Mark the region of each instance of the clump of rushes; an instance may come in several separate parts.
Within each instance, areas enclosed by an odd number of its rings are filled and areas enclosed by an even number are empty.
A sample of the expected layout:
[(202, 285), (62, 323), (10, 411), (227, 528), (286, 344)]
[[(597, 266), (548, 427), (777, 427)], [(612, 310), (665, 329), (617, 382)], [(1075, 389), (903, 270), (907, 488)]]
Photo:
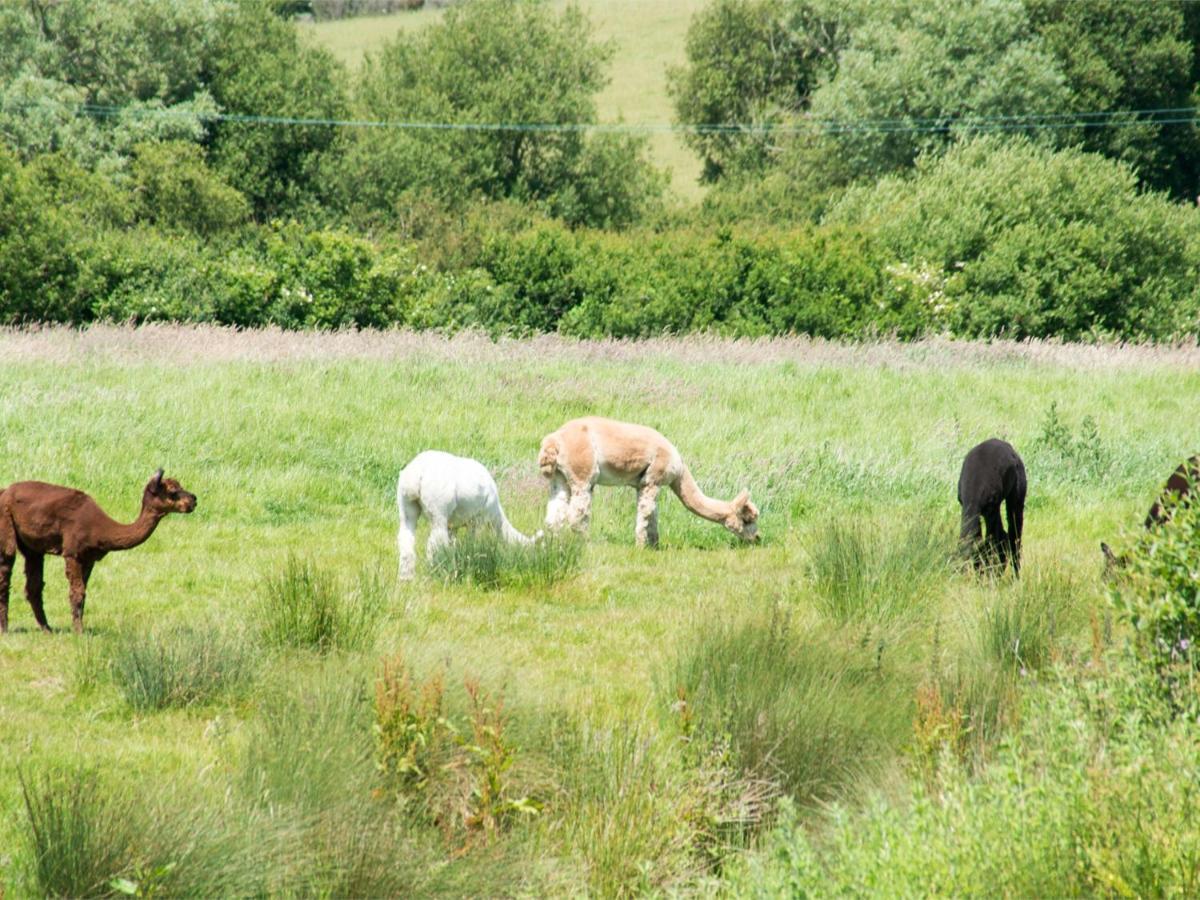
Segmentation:
[(430, 569), (434, 576), (445, 582), (466, 582), (486, 589), (544, 587), (575, 575), (580, 569), (584, 544), (573, 534), (547, 535), (529, 545), (509, 544), (487, 530), (465, 529), (455, 540), (437, 549), (430, 559)]

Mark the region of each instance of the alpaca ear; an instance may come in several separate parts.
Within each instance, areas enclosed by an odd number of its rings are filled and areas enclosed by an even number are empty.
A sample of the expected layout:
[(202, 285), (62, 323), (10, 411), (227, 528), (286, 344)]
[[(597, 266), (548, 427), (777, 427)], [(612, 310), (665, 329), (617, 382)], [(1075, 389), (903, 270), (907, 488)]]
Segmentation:
[(154, 491), (158, 491), (161, 488), (164, 471), (162, 468), (158, 468), (151, 480), (151, 487)]
[(749, 489), (744, 489), (736, 496), (732, 503), (733, 507), (738, 510), (742, 510), (749, 500)]

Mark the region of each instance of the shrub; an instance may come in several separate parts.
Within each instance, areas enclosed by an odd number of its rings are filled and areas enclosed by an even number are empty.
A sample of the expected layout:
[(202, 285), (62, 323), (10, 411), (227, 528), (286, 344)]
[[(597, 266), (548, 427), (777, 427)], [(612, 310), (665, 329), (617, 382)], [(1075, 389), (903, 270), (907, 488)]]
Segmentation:
[(377, 622), (382, 612), (385, 589), (377, 573), (360, 572), (356, 589), (348, 592), (332, 573), (317, 567), (309, 561), (290, 556), (283, 573), (267, 578), (258, 608), (260, 633), (268, 647), (310, 649), (323, 653), (336, 649), (347, 650), (363, 648), (373, 640)]
[(1053, 151), (1022, 139), (981, 138), (957, 145), (942, 157), (923, 157), (911, 179), (886, 178), (876, 184), (852, 189), (827, 213), (826, 221), (867, 227), (896, 259), (916, 266), (929, 265), (939, 270), (945, 282), (945, 318), (951, 331), (966, 336), (1058, 337), (1075, 340), (1096, 334), (1159, 338), (1195, 331), (1200, 301), (1193, 276), (1200, 258), (1194, 235), (1197, 211), (1174, 204), (1163, 196), (1138, 192), (1136, 175), (1126, 165), (1076, 150)]
[(1189, 707), (1197, 702), (1197, 683), (1193, 672), (1200, 657), (1195, 645), (1200, 636), (1200, 583), (1195, 576), (1200, 563), (1200, 504), (1172, 502), (1167, 502), (1170, 519), (1146, 532), (1127, 556), (1128, 562), (1121, 579), (1113, 584), (1112, 598), (1121, 617), (1134, 628), (1136, 654), (1156, 672), (1176, 705)]
[(467, 582), (487, 589), (545, 587), (576, 574), (580, 568), (584, 543), (570, 534), (546, 536), (530, 545), (509, 544), (486, 529), (466, 529), (451, 542), (437, 549), (430, 560), (430, 568), (433, 575), (447, 582)]
[(179, 627), (146, 635), (133, 634), (118, 641), (111, 650), (109, 666), (115, 684), (128, 704), (137, 710), (155, 710), (212, 702), (219, 699), (240, 696), (250, 686), (256, 674), (257, 662), (249, 645), (239, 636), (224, 634), (211, 628)]

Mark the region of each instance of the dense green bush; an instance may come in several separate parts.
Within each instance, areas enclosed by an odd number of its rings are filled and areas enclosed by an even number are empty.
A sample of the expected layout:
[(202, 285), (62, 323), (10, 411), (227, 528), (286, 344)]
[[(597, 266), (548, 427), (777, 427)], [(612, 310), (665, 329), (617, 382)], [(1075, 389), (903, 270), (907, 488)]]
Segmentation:
[(1125, 165), (1077, 150), (1055, 151), (1021, 140), (980, 139), (957, 146), (942, 157), (922, 159), (912, 179), (890, 178), (848, 191), (826, 217), (827, 221), (857, 225), (872, 231), (887, 251), (910, 266), (930, 266), (944, 285), (944, 317), (950, 331), (966, 336), (1008, 335), (1078, 339), (1099, 333), (1127, 337), (1163, 337), (1196, 331), (1198, 302), (1196, 275), (1200, 257), (1196, 236), (1197, 213), (1160, 195), (1138, 192), (1136, 174)]

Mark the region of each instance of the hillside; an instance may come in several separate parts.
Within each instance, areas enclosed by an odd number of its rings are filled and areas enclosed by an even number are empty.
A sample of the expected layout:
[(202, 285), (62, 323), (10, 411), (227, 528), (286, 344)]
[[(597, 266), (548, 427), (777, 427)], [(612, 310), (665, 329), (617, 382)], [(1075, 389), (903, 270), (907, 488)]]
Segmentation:
[[(597, 98), (601, 121), (656, 124), (672, 122), (672, 108), (666, 85), (667, 66), (683, 62), (683, 42), (691, 15), (703, 6), (703, 0), (673, 0), (669, 4), (652, 0), (585, 0), (580, 4), (592, 20), (597, 39), (612, 41), (614, 50), (610, 84)], [(442, 10), (422, 10), (411, 13), (374, 17), (363, 17), (301, 26), (313, 40), (328, 47), (351, 68), (357, 66), (365, 54), (377, 48), (402, 29), (418, 29), (441, 18)], [(663, 133), (650, 136), (650, 154), (655, 163), (671, 173), (671, 190), (684, 200), (693, 201), (703, 195), (698, 180), (701, 167), (698, 159), (675, 134)], [(556, 7), (566, 6), (565, 0), (553, 0)]]

